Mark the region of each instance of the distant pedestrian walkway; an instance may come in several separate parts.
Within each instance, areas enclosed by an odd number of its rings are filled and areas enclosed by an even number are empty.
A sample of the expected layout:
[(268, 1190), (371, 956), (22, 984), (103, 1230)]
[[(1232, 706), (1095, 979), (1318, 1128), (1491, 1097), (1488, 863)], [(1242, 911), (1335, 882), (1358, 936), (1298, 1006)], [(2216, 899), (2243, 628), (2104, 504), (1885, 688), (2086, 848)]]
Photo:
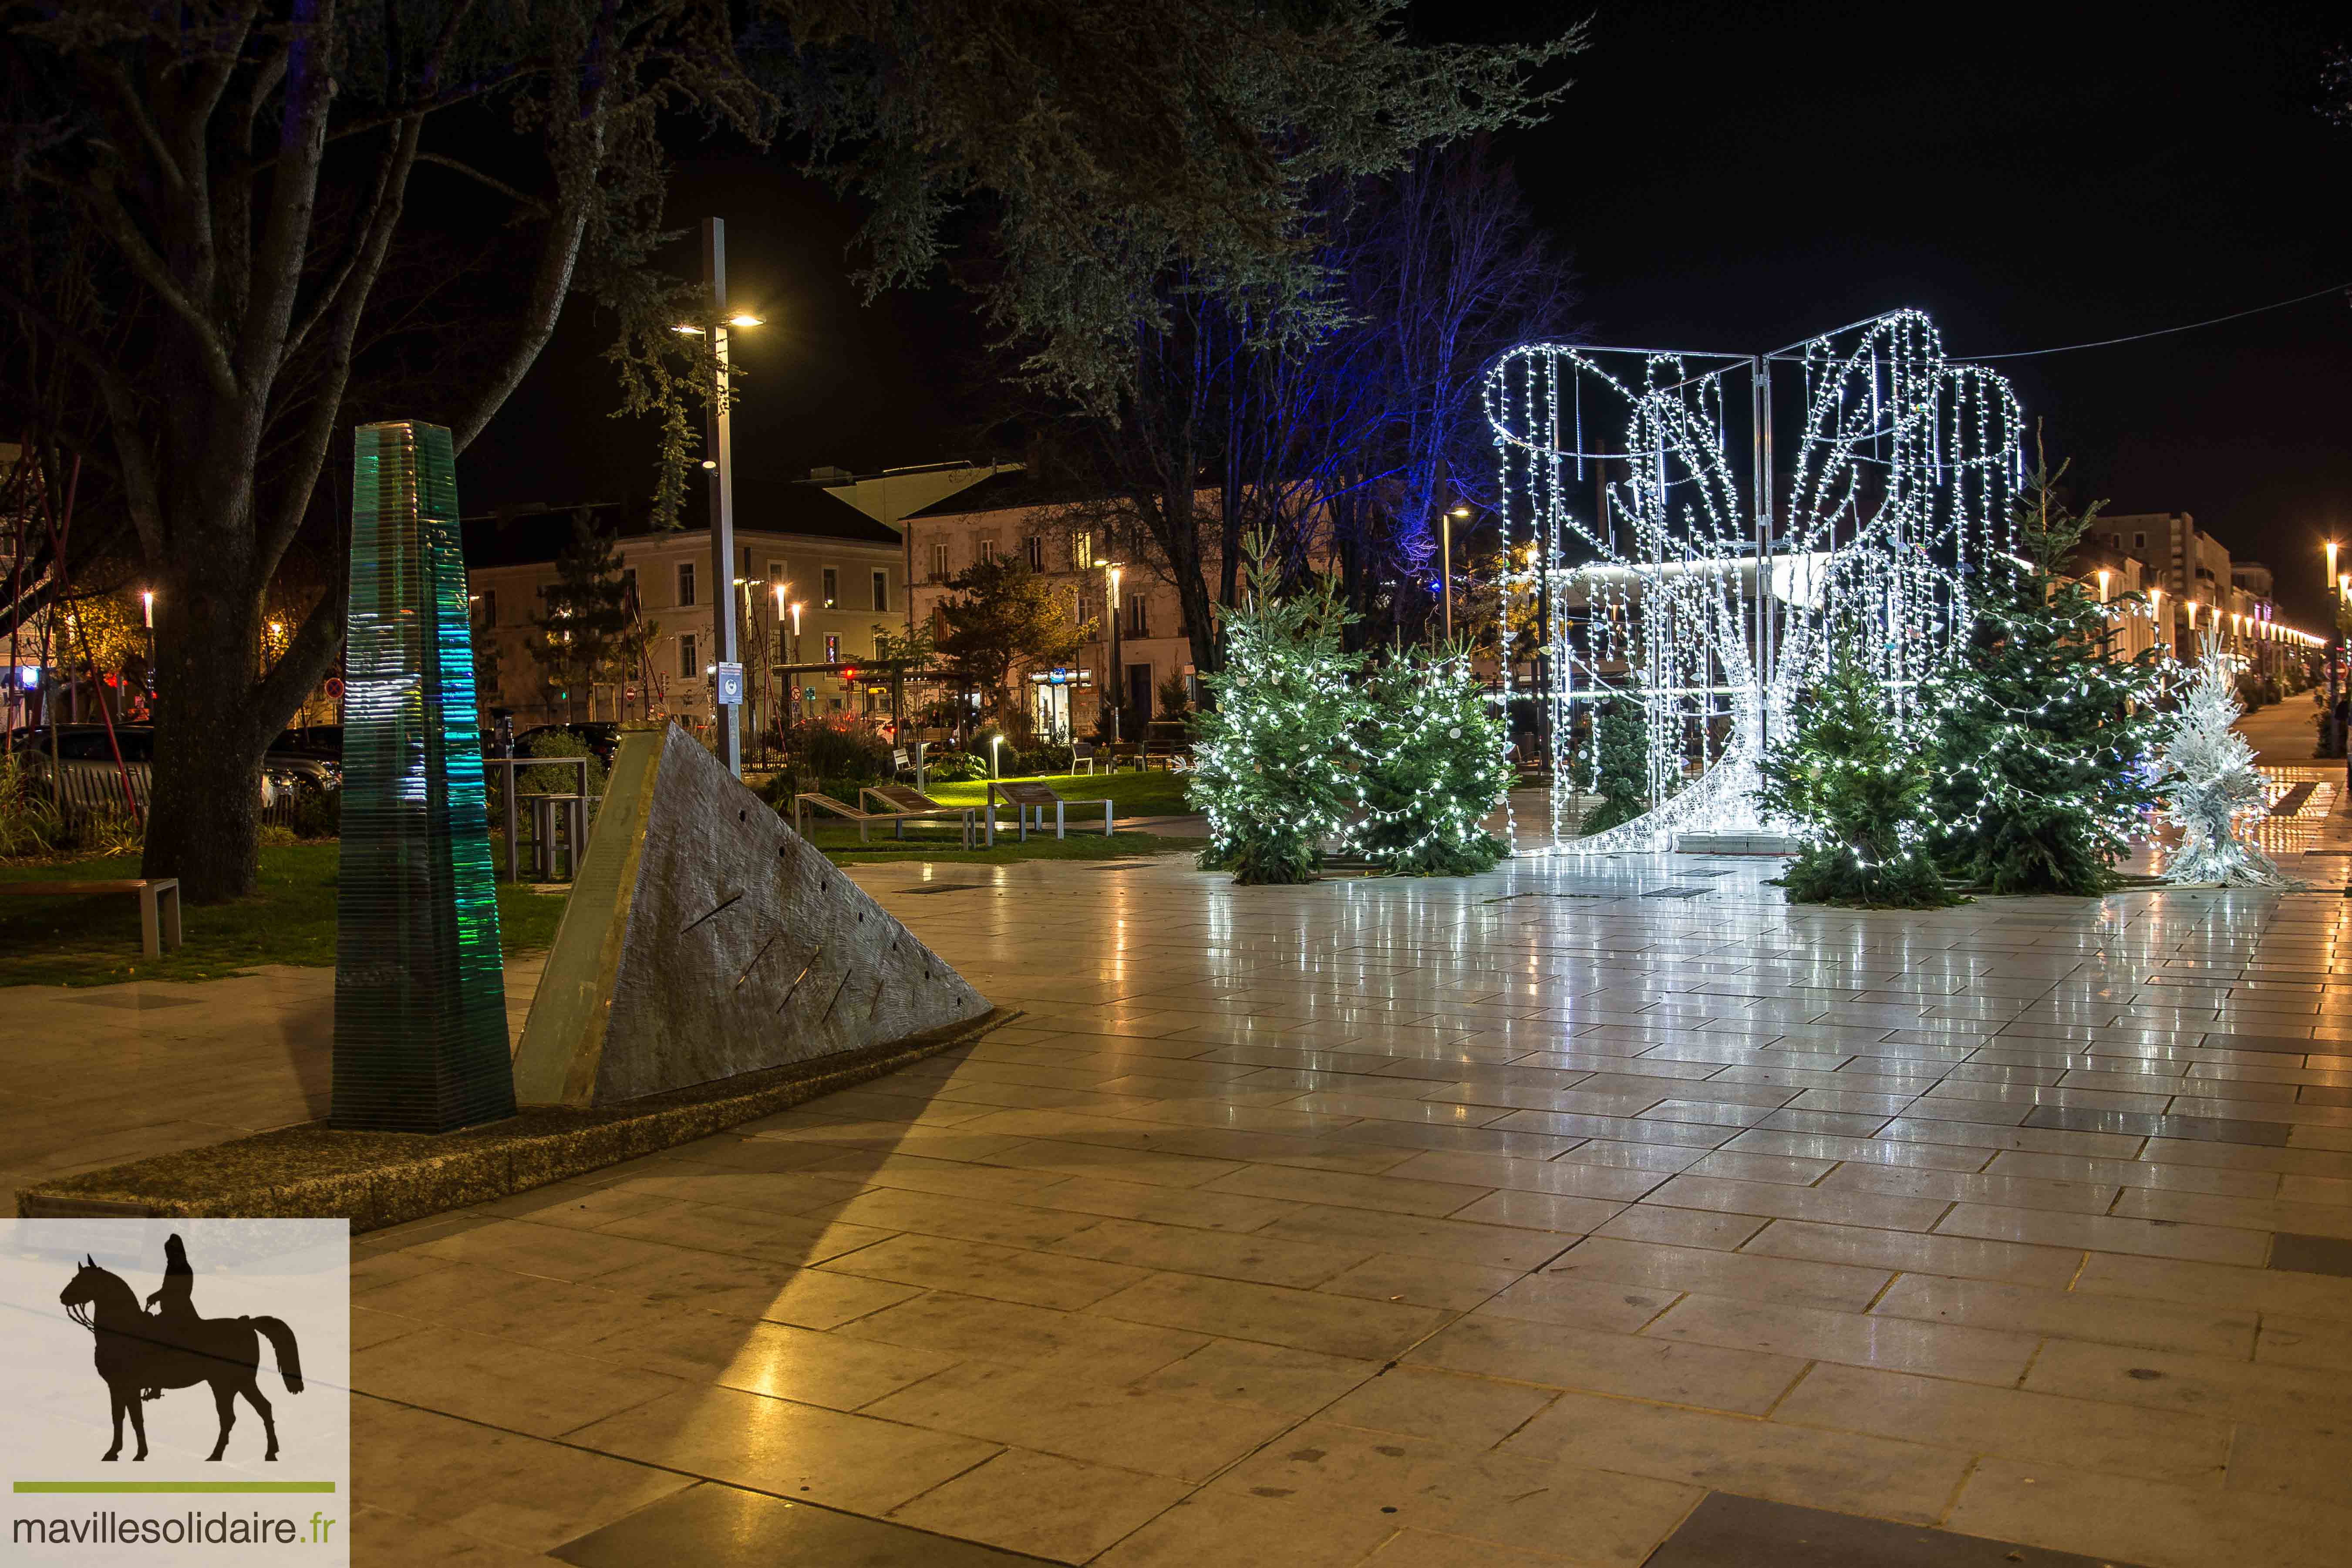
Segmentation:
[(2320, 710), (2308, 692), (2295, 694), (2242, 719), (2236, 728), (2256, 750), (2260, 764), (2273, 766), (2312, 763), (2316, 739), (2315, 721)]

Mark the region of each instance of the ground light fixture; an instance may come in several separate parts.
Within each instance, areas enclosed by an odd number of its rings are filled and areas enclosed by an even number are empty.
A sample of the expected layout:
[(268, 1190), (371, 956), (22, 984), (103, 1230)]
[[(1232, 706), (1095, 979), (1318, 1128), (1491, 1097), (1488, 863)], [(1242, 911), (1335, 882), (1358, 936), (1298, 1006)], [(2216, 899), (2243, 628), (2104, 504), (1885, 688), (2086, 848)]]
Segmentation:
[(998, 749), (1003, 740), (1002, 733), (996, 733), (990, 736), (991, 756), (991, 777), (992, 781), (999, 777)]

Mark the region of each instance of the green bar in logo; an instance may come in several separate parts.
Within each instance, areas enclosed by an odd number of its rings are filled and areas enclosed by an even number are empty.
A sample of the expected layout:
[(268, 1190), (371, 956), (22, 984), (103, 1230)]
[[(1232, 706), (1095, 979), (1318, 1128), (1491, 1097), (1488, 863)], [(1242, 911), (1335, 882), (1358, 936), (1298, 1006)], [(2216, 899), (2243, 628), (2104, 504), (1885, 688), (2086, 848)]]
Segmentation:
[(28, 1481), (21, 1480), (12, 1483), (16, 1494), (256, 1494), (333, 1493), (337, 1484), (331, 1481)]

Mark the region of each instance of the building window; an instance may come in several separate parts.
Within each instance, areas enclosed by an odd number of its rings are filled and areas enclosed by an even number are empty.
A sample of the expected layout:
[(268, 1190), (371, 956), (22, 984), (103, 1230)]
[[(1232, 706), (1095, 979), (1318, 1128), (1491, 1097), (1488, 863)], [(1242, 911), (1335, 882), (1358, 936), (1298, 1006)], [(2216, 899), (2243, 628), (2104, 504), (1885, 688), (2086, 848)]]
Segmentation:
[(696, 567), (693, 562), (678, 563), (677, 569), (677, 605), (681, 607), (690, 607), (696, 604)]
[(824, 659), (827, 664), (836, 664), (840, 662), (840, 637), (838, 634), (826, 634), (824, 637)]
[(950, 575), (949, 545), (944, 539), (933, 542), (931, 546), (929, 580), (934, 583), (944, 582)]
[(1080, 530), (1073, 534), (1071, 554), (1074, 568), (1079, 570), (1090, 570), (1095, 564), (1094, 540), (1090, 530)]
[(681, 679), (690, 680), (702, 675), (696, 636), (692, 634), (682, 634), (679, 638), (679, 673)]
[(2134, 536), (2134, 549), (2145, 549), (2147, 545), (2147, 536), (2145, 532), (2137, 532)]
[(785, 584), (787, 581), (786, 575), (787, 564), (783, 560), (772, 559), (767, 562), (767, 582), (772, 587)]
[(494, 589), (485, 589), (480, 596), (481, 607), (481, 624), (486, 627), (494, 627), (497, 624), (497, 596)]
[(877, 612), (887, 612), (888, 608), (888, 579), (887, 571), (878, 569), (871, 573), (873, 595), (873, 609)]
[(833, 567), (824, 567), (822, 573), (822, 604), (824, 608), (831, 609), (837, 607), (838, 591), (838, 570)]
[(633, 614), (638, 606), (636, 574), (635, 567), (625, 567), (623, 571), (624, 598), (625, 605)]
[(1145, 594), (1136, 593), (1127, 596), (1125, 635), (1131, 637), (1149, 637), (1148, 619), (1148, 601)]
[(980, 563), (992, 563), (997, 557), (996, 535), (993, 531), (984, 531), (975, 534), (975, 559)]
[(1029, 535), (1024, 539), (1024, 552), (1030, 571), (1042, 573), (1045, 569), (1045, 539), (1040, 535)]
[[(1076, 623), (1082, 627), (1095, 620), (1098, 613), (1096, 602), (1091, 595), (1082, 592), (1074, 595), (1074, 612)], [(1098, 637), (1104, 629), (1097, 625), (1093, 629), (1093, 635)]]

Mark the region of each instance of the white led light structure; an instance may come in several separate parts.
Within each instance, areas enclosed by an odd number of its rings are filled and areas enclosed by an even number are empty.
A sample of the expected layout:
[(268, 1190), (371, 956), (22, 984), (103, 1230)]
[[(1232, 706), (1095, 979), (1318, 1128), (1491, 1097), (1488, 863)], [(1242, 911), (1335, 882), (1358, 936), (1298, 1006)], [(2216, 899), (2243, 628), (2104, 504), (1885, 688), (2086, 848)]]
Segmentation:
[[(1948, 358), (1928, 317), (1906, 309), (1766, 355), (1738, 356), (1533, 343), (1508, 352), (1488, 373), (1484, 396), (1500, 461), (1501, 524), (1525, 569), (1506, 579), (1516, 613), (1532, 610), (1543, 655), (1535, 689), (1505, 695), (1540, 704), (1552, 744), (1551, 850), (1574, 854), (1664, 851), (1684, 835), (1777, 833), (1756, 804), (1757, 760), (1838, 647), (1853, 650), (1885, 685), (1905, 724), (1918, 681), (1969, 627), (1970, 581), (1981, 563), (2009, 548), (2011, 508), (2021, 479), (2021, 411), (2005, 377)], [(1570, 837), (1571, 797), (1592, 783), (1573, 740), (1578, 712), (1604, 699), (1638, 704), (1648, 721), (1648, 813), (1589, 838)]]

